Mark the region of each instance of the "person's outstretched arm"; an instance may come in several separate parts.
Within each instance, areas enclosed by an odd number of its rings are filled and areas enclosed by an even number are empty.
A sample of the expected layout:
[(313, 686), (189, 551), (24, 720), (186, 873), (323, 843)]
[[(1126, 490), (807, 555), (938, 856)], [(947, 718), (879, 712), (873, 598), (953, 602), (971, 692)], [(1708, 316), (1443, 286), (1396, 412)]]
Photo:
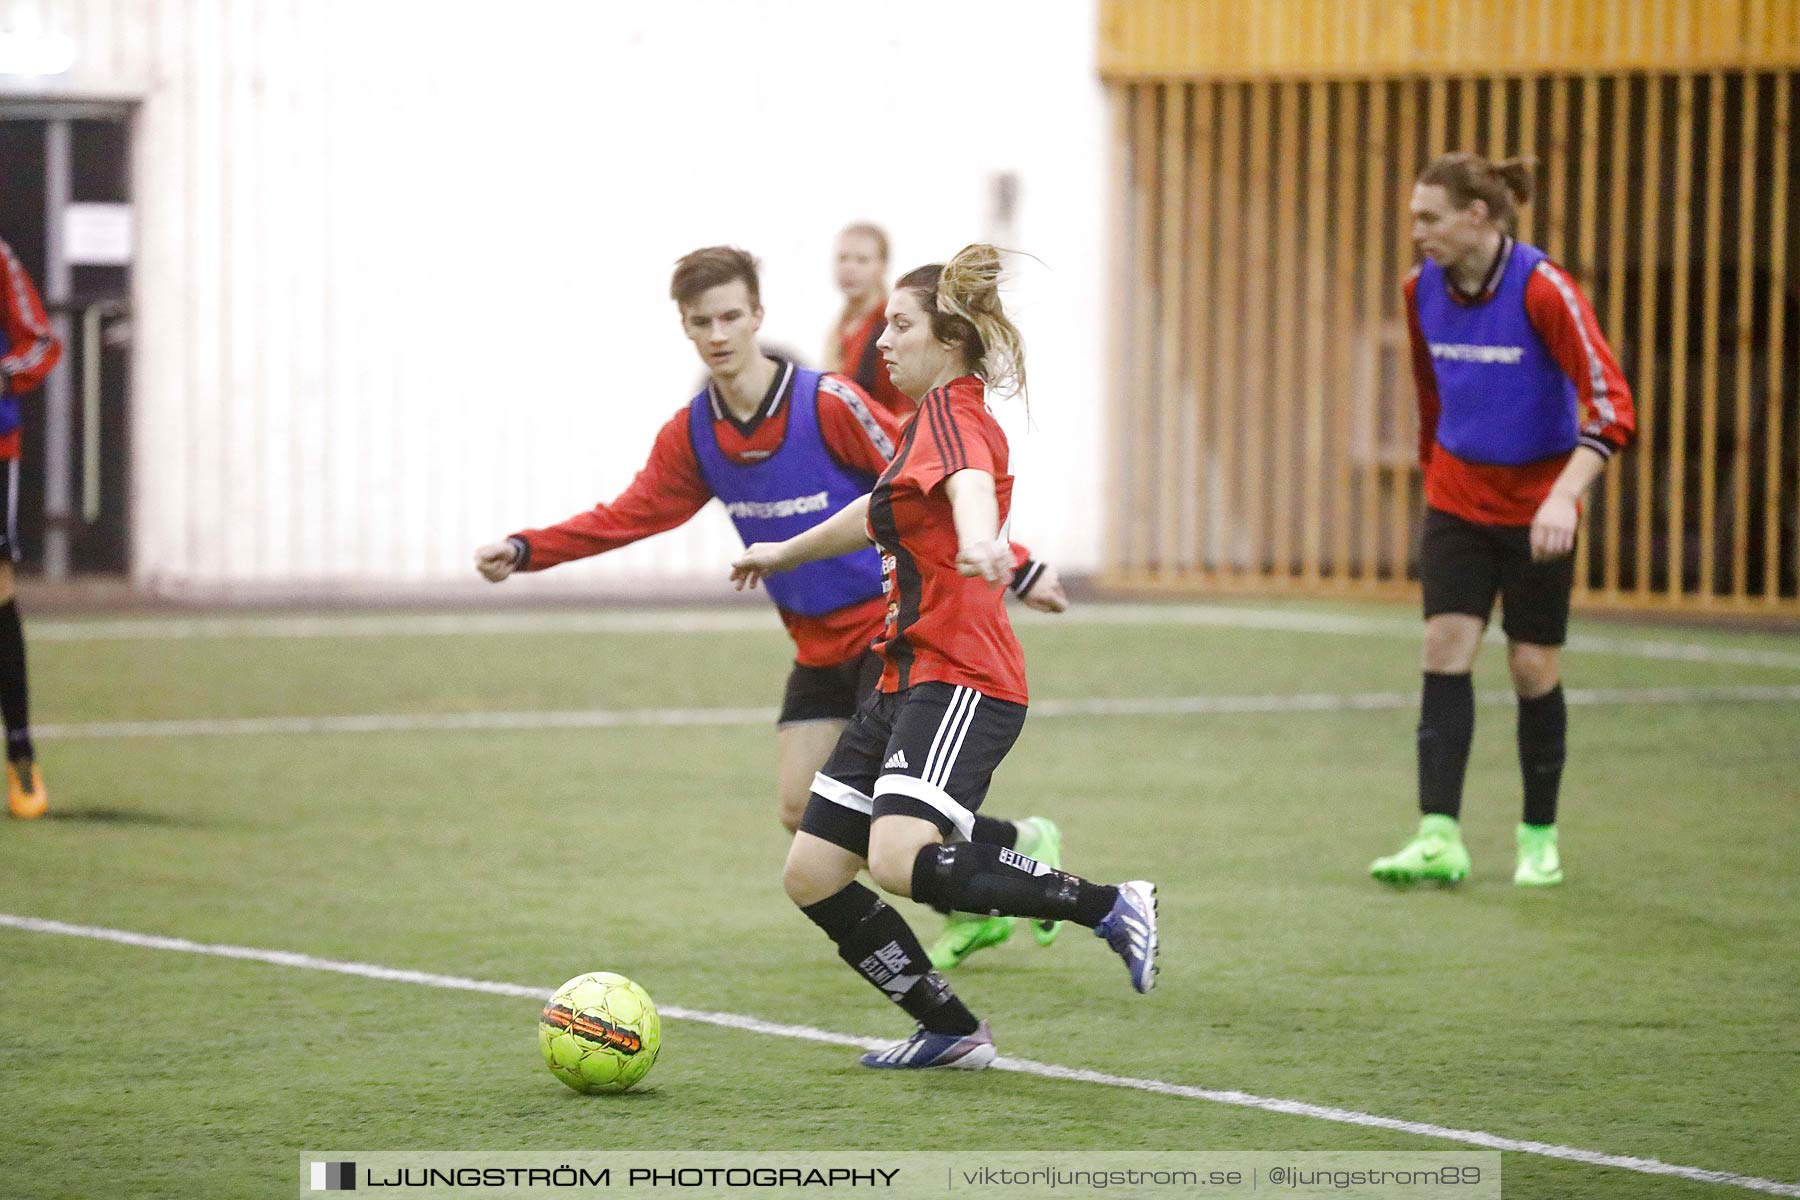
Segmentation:
[(692, 448), (685, 407), (660, 429), (647, 463), (619, 497), (549, 527), (522, 531), (478, 548), (474, 557), (477, 570), (491, 582), (500, 582), (515, 571), (537, 571), (569, 561), (594, 556), (677, 527), (693, 517), (712, 497)]
[(838, 557), (870, 545), (867, 532), (868, 496), (864, 495), (852, 501), (827, 520), (783, 542), (761, 542), (750, 545), (732, 565), (731, 579), (737, 590), (757, 586), (764, 577), (794, 569), (809, 562)]

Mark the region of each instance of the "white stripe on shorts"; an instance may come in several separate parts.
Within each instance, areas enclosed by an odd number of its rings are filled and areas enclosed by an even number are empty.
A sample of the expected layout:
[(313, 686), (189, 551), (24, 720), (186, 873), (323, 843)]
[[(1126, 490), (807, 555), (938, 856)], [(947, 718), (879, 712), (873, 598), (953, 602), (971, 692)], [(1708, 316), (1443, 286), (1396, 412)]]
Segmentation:
[(971, 698), (967, 706), (954, 742), (940, 766), (939, 776), (933, 781), (939, 786), (947, 789), (951, 774), (967, 735), (972, 726), (976, 707), (982, 698), (982, 693), (971, 691)]
[(828, 801), (861, 813), (866, 816), (872, 815), (873, 803), (871, 797), (818, 771), (814, 776), (810, 791)]
[(940, 787), (910, 775), (888, 774), (878, 778), (875, 788), (877, 797), (886, 794), (905, 796), (928, 805), (949, 820), (965, 840), (972, 840), (974, 813), (954, 799)]
[(921, 778), (941, 789), (947, 785), (956, 759), (971, 724), (975, 708), (982, 695), (973, 689), (956, 685), (953, 695), (934, 737)]

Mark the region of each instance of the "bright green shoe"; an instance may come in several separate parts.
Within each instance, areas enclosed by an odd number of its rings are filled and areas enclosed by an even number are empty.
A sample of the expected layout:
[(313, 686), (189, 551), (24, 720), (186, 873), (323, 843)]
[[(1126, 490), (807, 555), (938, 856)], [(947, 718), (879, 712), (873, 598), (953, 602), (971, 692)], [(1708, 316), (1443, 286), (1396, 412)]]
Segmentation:
[(928, 958), (937, 970), (946, 971), (953, 969), (976, 951), (1003, 943), (1011, 937), (1016, 918), (1009, 916), (989, 916), (955, 913), (948, 917), (943, 932), (927, 950)]
[[(1053, 869), (1061, 869), (1061, 834), (1056, 824), (1048, 818), (1032, 816), (1017, 822), (1018, 833), (1015, 848), (1021, 853)], [(1038, 945), (1047, 947), (1055, 941), (1062, 925), (1062, 921), (1046, 920), (1033, 920), (1030, 925)]]
[(1557, 833), (1555, 825), (1537, 826), (1521, 823), (1517, 828), (1516, 835), (1518, 855), (1514, 878), (1515, 885), (1527, 887), (1546, 887), (1560, 885), (1564, 879), (1557, 842)]
[(1457, 819), (1441, 814), (1427, 814), (1422, 818), (1418, 834), (1397, 853), (1377, 859), (1371, 864), (1370, 873), (1375, 879), (1392, 884), (1407, 885), (1430, 881), (1448, 884), (1459, 882), (1467, 876), (1471, 867), (1470, 856), (1460, 837)]

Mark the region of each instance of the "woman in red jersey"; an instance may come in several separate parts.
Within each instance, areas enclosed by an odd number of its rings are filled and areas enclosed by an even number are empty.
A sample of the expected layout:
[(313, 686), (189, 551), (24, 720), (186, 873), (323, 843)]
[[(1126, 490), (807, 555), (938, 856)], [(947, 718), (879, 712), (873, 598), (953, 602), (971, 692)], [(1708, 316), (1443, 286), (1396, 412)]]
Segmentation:
[[(881, 227), (866, 222), (847, 225), (838, 235), (835, 253), (836, 284), (846, 300), (843, 311), (827, 340), (824, 369), (851, 379), (876, 403), (902, 421), (917, 410), (917, 402), (894, 385), (878, 344), (886, 327), (887, 273), (890, 260), (889, 238)], [(942, 971), (952, 969), (974, 952), (1009, 939), (1015, 923), (1012, 917), (951, 913), (942, 934), (927, 948), (931, 962)], [(997, 823), (981, 816), (973, 840), (1009, 845), (1053, 866), (1060, 865), (1060, 830), (1045, 818), (1035, 817), (1018, 822)], [(1054, 567), (1030, 560), (1020, 549), (1025, 561), (1014, 573), (1013, 589), (1030, 607), (1058, 613), (1068, 605)], [(1049, 946), (1057, 936), (1058, 922), (1033, 922), (1032, 931), (1039, 945)], [(796, 824), (810, 790), (811, 771), (800, 785), (801, 796), (790, 810), (784, 797), (784, 813), (792, 810)], [(818, 734), (832, 737), (815, 761), (819, 764), (838, 736), (821, 728)]]
[(920, 1023), (912, 1038), (862, 1058), (864, 1065), (889, 1068), (984, 1067), (995, 1057), (992, 1036), (933, 970), (902, 918), (855, 878), (865, 865), (883, 890), (946, 910), (1074, 921), (1095, 930), (1125, 962), (1137, 992), (1153, 987), (1157, 946), (1154, 886), (1145, 881), (1099, 886), (1007, 849), (968, 840), (993, 772), (1020, 734), (1028, 705), (1023, 657), (1001, 601), (1013, 560), (1003, 533), (1012, 490), (1007, 439), (986, 404), (986, 389), (1026, 391), (1022, 342), (999, 302), (999, 256), (992, 246), (976, 245), (901, 277), (885, 308), (887, 328), (878, 341), (895, 384), (920, 403), (872, 494), (796, 537), (751, 545), (732, 568), (739, 587), (874, 542), (881, 552), (887, 602), (880, 687), (857, 711), (816, 781), (783, 874), (787, 895), (832, 939), (844, 961)]
[(886, 276), (889, 260), (889, 243), (886, 233), (874, 224), (858, 223), (846, 227), (838, 236), (835, 259), (836, 284), (846, 299), (844, 309), (826, 344), (825, 370), (852, 378), (868, 395), (898, 417), (905, 418), (916, 408), (916, 402), (894, 385), (876, 343), (885, 327)]
[(1475, 719), (1471, 668), (1496, 599), (1501, 599), (1509, 669), (1518, 699), (1517, 742), (1524, 796), (1513, 882), (1521, 886), (1554, 886), (1564, 879), (1555, 824), (1568, 721), (1559, 675), (1574, 576), (1573, 552), (1581, 498), (1634, 431), (1633, 399), (1590, 306), (1571, 275), (1539, 249), (1511, 237), (1512, 214), (1532, 193), (1530, 161), (1493, 162), (1462, 152), (1435, 159), (1420, 177), (1410, 198), (1414, 237), (1426, 260), (1405, 282), (1427, 504), (1419, 557), (1425, 616), (1421, 717), (1417, 732), (1420, 829), (1404, 848), (1371, 864), (1372, 876), (1387, 883), (1456, 882), (1469, 873), (1470, 858), (1459, 834), (1460, 805)]

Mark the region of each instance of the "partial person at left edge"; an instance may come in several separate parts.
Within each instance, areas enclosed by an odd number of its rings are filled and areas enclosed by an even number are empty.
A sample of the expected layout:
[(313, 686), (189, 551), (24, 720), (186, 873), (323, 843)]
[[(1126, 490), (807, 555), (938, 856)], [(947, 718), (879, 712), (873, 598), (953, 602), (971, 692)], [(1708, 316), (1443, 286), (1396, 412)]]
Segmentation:
[(39, 387), (61, 358), (62, 346), (53, 333), (38, 291), (11, 247), (0, 240), (0, 461), (5, 471), (4, 528), (0, 530), (0, 711), (6, 730), (6, 770), (10, 816), (23, 819), (39, 818), (48, 810), (47, 794), (30, 735), (25, 641), (17, 602), (14, 566), (22, 556), (17, 530), (21, 417), (20, 396)]

